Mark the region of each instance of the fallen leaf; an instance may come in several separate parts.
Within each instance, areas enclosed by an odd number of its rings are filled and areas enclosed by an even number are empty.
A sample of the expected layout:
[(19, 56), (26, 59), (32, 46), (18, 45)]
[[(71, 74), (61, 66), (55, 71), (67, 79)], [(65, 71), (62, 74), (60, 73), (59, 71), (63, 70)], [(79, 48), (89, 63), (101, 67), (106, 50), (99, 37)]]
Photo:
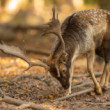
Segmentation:
[(78, 80), (77, 79), (73, 79), (72, 82), (78, 82)]
[(53, 96), (51, 95), (49, 95), (49, 98), (53, 98)]
[(1, 102), (3, 100), (1, 96), (0, 99)]
[(20, 88), (19, 90), (18, 88), (17, 92), (21, 92)]

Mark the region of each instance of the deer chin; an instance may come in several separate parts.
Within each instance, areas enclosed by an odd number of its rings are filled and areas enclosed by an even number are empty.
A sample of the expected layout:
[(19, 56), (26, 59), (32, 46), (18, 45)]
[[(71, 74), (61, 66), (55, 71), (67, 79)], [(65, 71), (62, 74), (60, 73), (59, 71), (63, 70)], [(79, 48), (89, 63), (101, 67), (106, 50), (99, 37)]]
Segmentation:
[(62, 85), (62, 86), (66, 91), (69, 87), (69, 85)]
[(70, 83), (66, 81), (65, 83), (64, 80), (60, 79), (58, 79), (63, 88), (66, 90), (68, 89), (70, 84), (68, 84)]
[(69, 88), (69, 84), (70, 85), (68, 80), (66, 78), (66, 82), (65, 79), (61, 78), (63, 77), (59, 77), (58, 78), (57, 73), (56, 71), (50, 71), (50, 73), (53, 77), (57, 79), (61, 85), (65, 90)]

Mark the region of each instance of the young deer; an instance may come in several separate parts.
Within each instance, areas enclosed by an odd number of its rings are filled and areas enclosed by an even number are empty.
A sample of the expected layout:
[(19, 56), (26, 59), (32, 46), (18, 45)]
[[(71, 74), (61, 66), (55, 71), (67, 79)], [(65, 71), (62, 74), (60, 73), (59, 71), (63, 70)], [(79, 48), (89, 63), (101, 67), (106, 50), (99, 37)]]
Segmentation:
[[(49, 23), (48, 23), (43, 26), (44, 31), (43, 35), (46, 34), (51, 34), (49, 33), (55, 34), (58, 38), (56, 41), (55, 46), (48, 60), (39, 59), (44, 63), (38, 64), (29, 61), (22, 51), (17, 47), (11, 46), (13, 47), (8, 46), (4, 44), (0, 44), (0, 48), (3, 52), (17, 56), (25, 60), (30, 65), (28, 69), (33, 66), (40, 66), (44, 67), (47, 71), (49, 71), (51, 75), (57, 79), (65, 89), (69, 89), (69, 93), (71, 93), (71, 85), (73, 74), (73, 63), (76, 57), (80, 56), (81, 55), (86, 55), (87, 57), (87, 67), (88, 71), (90, 74), (94, 83), (95, 87), (97, 93), (100, 94), (102, 93), (102, 90), (100, 86), (101, 85), (103, 87), (107, 87), (108, 86), (110, 74), (109, 73), (110, 50), (110, 11), (99, 9), (91, 9), (77, 12), (73, 14), (65, 19), (61, 26), (60, 27), (60, 23), (58, 19), (58, 15), (57, 14), (57, 18), (55, 18), (55, 8), (53, 8), (53, 17)], [(101, 79), (100, 84), (97, 81), (93, 72), (93, 66), (95, 55), (95, 53), (103, 58), (104, 58), (105, 62), (104, 70)]]

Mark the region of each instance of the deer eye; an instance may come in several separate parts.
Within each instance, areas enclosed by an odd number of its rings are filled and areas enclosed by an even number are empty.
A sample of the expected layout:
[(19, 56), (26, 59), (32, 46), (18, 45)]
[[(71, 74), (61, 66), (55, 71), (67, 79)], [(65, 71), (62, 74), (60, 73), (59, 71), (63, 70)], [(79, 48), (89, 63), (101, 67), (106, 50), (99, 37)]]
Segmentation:
[(66, 69), (62, 70), (63, 73), (67, 72), (66, 71)]

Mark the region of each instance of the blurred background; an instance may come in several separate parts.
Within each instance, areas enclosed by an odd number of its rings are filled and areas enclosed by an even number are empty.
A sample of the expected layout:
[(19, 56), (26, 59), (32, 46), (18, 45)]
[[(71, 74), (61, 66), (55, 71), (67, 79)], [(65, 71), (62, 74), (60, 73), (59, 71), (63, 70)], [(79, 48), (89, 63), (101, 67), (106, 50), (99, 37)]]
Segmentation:
[[(110, 10), (110, 0), (0, 0), (0, 42), (4, 41), (7, 44), (11, 45), (15, 45), (21, 48), (22, 48), (22, 50), (26, 51), (27, 55), (33, 60), (37, 59), (39, 57), (45, 57), (49, 56), (50, 53), (54, 44), (56, 37), (53, 35), (48, 35), (41, 37), (42, 31), (37, 27), (41, 24), (43, 24), (49, 21), (52, 17), (52, 8), (54, 4), (59, 15), (59, 19), (61, 23), (62, 23), (65, 18), (75, 12), (78, 11), (86, 9), (94, 9), (92, 8), (100, 9), (98, 8)], [(13, 71), (12, 73), (19, 73), (19, 71), (18, 66), (23, 68), (22, 69), (26, 68), (27, 64), (18, 59), (14, 60), (10, 57), (9, 59), (9, 55), (7, 56), (1, 52), (0, 53), (0, 64), (3, 66), (0, 66), (0, 71), (5, 74), (10, 72)], [(76, 60), (74, 65), (75, 67), (75, 73), (87, 73), (86, 66), (86, 60), (85, 58), (81, 59)], [(96, 57), (98, 62), (95, 63), (94, 70), (98, 72), (98, 71), (102, 71), (104, 63), (101, 63), (103, 60), (98, 57)], [(14, 62), (18, 62), (16, 66), (15, 65), (15, 63), (13, 64), (14, 66), (13, 67), (17, 67), (13, 70), (11, 63), (9, 64), (10, 61)], [(34, 67), (30, 73), (36, 73), (36, 68)], [(11, 70), (8, 70), (6, 66), (4, 65), (11, 65)], [(38, 72), (42, 73), (41, 68)]]
[[(77, 11), (86, 9), (97, 8), (110, 9), (110, 0), (0, 0), (0, 40), (2, 40), (6, 42), (17, 44), (26, 48), (27, 51), (34, 51), (34, 52), (41, 48), (41, 49), (46, 50), (44, 53), (48, 54), (51, 49), (53, 43), (55, 38), (49, 35), (45, 37), (41, 37), (40, 34), (43, 32), (37, 28), (37, 27), (33, 29), (33, 26), (38, 26), (36, 25), (42, 24), (49, 21), (50, 20), (52, 16), (52, 12), (51, 10), (53, 5), (57, 6), (56, 7), (57, 13), (58, 11), (60, 21), (63, 22), (64, 19), (68, 16)], [(48, 42), (48, 46), (47, 44)]]
[(98, 8), (110, 10), (110, 0), (0, 0), (0, 42), (3, 41), (7, 43), (12, 45), (16, 45), (23, 49), (27, 51), (27, 53), (36, 53), (42, 55), (46, 55), (48, 56), (52, 48), (53, 44), (55, 41), (55, 37), (54, 35), (50, 35), (42, 37), (40, 36), (42, 32), (37, 26), (41, 24), (43, 24), (49, 21), (52, 17), (52, 8), (54, 4), (59, 15), (59, 19), (61, 23), (62, 23), (65, 18), (75, 12), (81, 10), (94, 8)]

